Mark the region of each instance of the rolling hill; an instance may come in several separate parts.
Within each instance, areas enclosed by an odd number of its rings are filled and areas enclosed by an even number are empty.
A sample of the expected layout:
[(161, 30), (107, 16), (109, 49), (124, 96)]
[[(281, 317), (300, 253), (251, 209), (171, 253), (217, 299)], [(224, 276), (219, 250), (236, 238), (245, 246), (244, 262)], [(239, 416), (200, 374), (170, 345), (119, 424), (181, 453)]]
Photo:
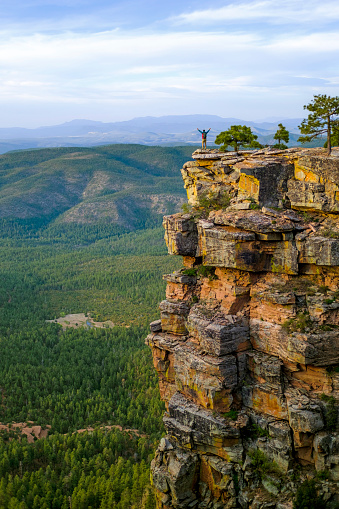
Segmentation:
[(45, 227), (60, 228), (82, 226), (107, 229), (115, 233), (130, 231), (159, 224), (162, 216), (167, 213), (172, 213), (179, 209), (185, 198), (179, 170), (192, 153), (192, 147), (150, 147), (139, 145), (121, 145), (117, 144), (92, 148), (57, 148), (8, 152), (0, 156), (0, 219), (3, 225), (14, 223), (30, 230)]

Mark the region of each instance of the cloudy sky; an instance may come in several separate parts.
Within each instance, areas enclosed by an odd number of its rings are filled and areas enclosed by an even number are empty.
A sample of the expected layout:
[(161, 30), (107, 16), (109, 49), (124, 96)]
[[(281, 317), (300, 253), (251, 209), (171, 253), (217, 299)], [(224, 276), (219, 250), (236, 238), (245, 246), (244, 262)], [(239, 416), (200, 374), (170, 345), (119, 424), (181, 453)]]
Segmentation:
[(184, 0), (123, 0), (0, 0), (0, 75), (1, 127), (16, 126), (32, 127), (61, 123), (78, 117), (103, 121), (127, 120), (136, 116), (201, 113), (255, 120), (273, 117), (290, 118), (304, 116), (303, 106), (319, 92), (339, 96), (339, 4), (337, 0), (241, 0), (236, 2), (221, 0), (198, 1)]

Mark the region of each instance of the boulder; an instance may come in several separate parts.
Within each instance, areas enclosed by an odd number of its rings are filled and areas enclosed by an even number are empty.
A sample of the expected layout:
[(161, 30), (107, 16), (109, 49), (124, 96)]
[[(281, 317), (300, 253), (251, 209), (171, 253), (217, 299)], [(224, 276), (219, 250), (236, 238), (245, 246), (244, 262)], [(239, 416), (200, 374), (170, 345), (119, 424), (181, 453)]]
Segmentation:
[(299, 263), (312, 264), (323, 266), (339, 266), (339, 239), (329, 238), (312, 235), (303, 240), (296, 240), (296, 244), (299, 254)]
[(164, 216), (163, 223), (165, 230), (165, 239), (169, 254), (172, 254), (186, 256), (195, 256), (198, 241), (196, 225), (191, 215), (187, 214), (179, 214), (181, 213), (168, 216)]
[(182, 335), (186, 334), (186, 318), (189, 312), (189, 306), (184, 302), (173, 302), (165, 300), (160, 303), (159, 307), (161, 315), (161, 326), (163, 331), (172, 333)]
[(250, 347), (249, 336), (249, 327), (248, 323), (244, 318), (230, 315), (224, 315), (214, 316), (210, 318), (202, 313), (204, 309), (200, 306), (196, 305), (190, 311), (187, 321), (187, 326), (190, 337), (195, 339), (203, 351), (215, 356), (221, 356), (246, 350)]
[(180, 391), (195, 402), (200, 404), (205, 408), (210, 408), (224, 412), (228, 411), (233, 401), (232, 392), (236, 388), (238, 382), (236, 357), (232, 355), (228, 355), (220, 357), (215, 357), (208, 355), (201, 356), (198, 349), (192, 344), (188, 344), (177, 345), (174, 351), (174, 361), (175, 379), (177, 387)]

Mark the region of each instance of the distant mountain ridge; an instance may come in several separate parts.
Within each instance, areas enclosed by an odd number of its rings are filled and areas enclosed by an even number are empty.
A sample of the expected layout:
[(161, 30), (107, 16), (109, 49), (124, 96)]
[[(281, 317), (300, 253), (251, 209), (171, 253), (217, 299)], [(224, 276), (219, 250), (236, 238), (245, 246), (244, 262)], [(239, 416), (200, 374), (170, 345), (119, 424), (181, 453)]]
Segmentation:
[[(104, 122), (82, 119), (77, 119), (54, 126), (44, 126), (32, 129), (16, 127), (6, 128), (0, 128), (0, 153), (18, 149), (53, 147), (92, 146), (111, 143), (132, 143), (150, 145), (175, 145), (196, 144), (200, 142), (200, 134), (196, 129), (211, 128), (211, 132), (208, 141), (212, 145), (216, 135), (220, 132), (227, 129), (234, 124), (248, 125), (258, 135), (259, 142), (273, 144), (273, 136), (277, 129), (278, 121), (273, 122), (265, 121), (256, 122), (233, 118), (225, 118), (215, 115), (195, 114), (197, 115), (173, 115), (157, 117), (140, 117), (125, 121), (105, 123)], [(301, 118), (282, 120), (283, 125), (290, 131), (292, 144), (296, 145), (299, 134), (298, 126), (302, 122)]]

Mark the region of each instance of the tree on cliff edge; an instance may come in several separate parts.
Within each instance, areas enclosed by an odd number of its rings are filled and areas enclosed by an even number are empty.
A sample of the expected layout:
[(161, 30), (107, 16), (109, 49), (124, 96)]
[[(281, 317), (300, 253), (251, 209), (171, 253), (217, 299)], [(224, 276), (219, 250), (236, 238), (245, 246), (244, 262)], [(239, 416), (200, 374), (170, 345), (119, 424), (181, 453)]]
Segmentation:
[(339, 125), (339, 96), (331, 97), (326, 95), (314, 95), (314, 98), (310, 104), (303, 107), (311, 112), (308, 116), (308, 118), (303, 120), (299, 128), (302, 135), (297, 139), (302, 143), (308, 142), (317, 137), (326, 134), (327, 136), (327, 152), (329, 156), (331, 152), (331, 137), (334, 130), (338, 129)]
[(278, 129), (274, 136), (274, 139), (278, 140), (278, 143), (273, 146), (274, 148), (281, 149), (287, 149), (287, 146), (281, 141), (285, 141), (287, 144), (289, 141), (289, 131), (284, 127), (282, 123), (278, 123)]
[(221, 151), (227, 151), (228, 146), (232, 146), (236, 152), (241, 148), (239, 147), (248, 148), (261, 148), (261, 145), (257, 141), (257, 136), (253, 134), (250, 127), (238, 125), (232, 125), (229, 129), (218, 134), (215, 140), (215, 144), (219, 145), (223, 144), (220, 148)]

